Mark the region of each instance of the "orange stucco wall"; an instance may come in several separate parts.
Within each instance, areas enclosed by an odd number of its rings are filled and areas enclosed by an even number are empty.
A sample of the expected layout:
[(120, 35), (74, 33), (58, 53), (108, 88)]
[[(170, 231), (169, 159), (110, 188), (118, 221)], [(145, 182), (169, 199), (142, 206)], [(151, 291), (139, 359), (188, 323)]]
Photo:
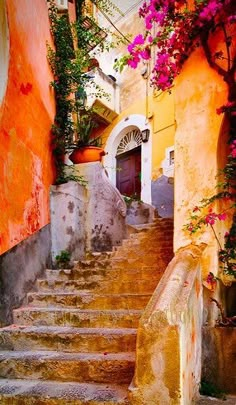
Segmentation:
[[(217, 274), (218, 266), (217, 244), (212, 230), (208, 227), (190, 237), (189, 233), (183, 230), (183, 225), (188, 222), (190, 213), (194, 207), (198, 205), (202, 199), (212, 196), (215, 192), (215, 187), (217, 182), (218, 164), (218, 145), (222, 122), (222, 115), (216, 115), (216, 109), (227, 102), (227, 86), (221, 77), (208, 65), (202, 49), (197, 49), (189, 58), (176, 82), (175, 89), (175, 100), (177, 128), (175, 138), (175, 228), (174, 242), (176, 250), (192, 242), (198, 243), (203, 242), (209, 247), (205, 250), (202, 265), (204, 278), (209, 271)], [(225, 153), (222, 149), (221, 153)]]
[(0, 220), (0, 254), (6, 251), (49, 223), (49, 188), (53, 178), (53, 171), (50, 144), (50, 129), (53, 121), (55, 109), (53, 92), (49, 84), (52, 79), (50, 70), (46, 58), (47, 53), (46, 41), (51, 41), (50, 35), (47, 4), (44, 0), (6, 0), (7, 13), (8, 19), (10, 47), (8, 77), (5, 95), (0, 106)]

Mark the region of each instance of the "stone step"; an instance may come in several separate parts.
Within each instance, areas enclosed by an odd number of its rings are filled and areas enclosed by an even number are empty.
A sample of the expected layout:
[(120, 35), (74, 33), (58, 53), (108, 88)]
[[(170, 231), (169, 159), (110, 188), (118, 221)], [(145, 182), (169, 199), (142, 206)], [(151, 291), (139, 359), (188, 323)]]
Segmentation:
[[(135, 267), (127, 262), (127, 266), (125, 268), (116, 265), (105, 270), (98, 269), (84, 270), (78, 270), (74, 269), (68, 270), (54, 270), (46, 269), (46, 277), (49, 282), (64, 280), (64, 281), (79, 280), (83, 282), (87, 282), (91, 286), (96, 284), (93, 283), (97, 283), (103, 281), (126, 281), (130, 280), (132, 283), (134, 279), (137, 280), (148, 280), (153, 278), (158, 280), (163, 273), (163, 262), (162, 267), (158, 265), (152, 266), (141, 265), (138, 261)], [(120, 264), (120, 260), (118, 258), (116, 263)]]
[(114, 253), (113, 258), (115, 258), (118, 254), (123, 256), (124, 257), (129, 256), (135, 253), (138, 256), (144, 256), (144, 250), (145, 252), (145, 257), (149, 255), (156, 255), (158, 256), (164, 252), (172, 251), (173, 249), (173, 245), (172, 241), (166, 241), (160, 244), (150, 245), (149, 245), (144, 248), (140, 242), (138, 245), (125, 245), (118, 247)]
[(106, 259), (99, 259), (101, 260), (93, 259), (87, 259), (81, 260), (75, 263), (74, 267), (80, 269), (85, 269), (98, 268), (103, 269), (107, 268), (110, 265), (111, 259), (109, 258)]
[(145, 255), (137, 257), (138, 256), (134, 254), (129, 256), (125, 260), (123, 256), (117, 256), (113, 258), (112, 263), (114, 267), (123, 267), (125, 270), (130, 269), (137, 268), (138, 266), (142, 267), (146, 266), (147, 267), (155, 267), (155, 265), (158, 269), (160, 267), (165, 269), (167, 265), (173, 257), (173, 253), (168, 251), (165, 251), (165, 253), (145, 256)]
[(43, 307), (47, 306), (66, 307), (73, 307), (79, 309), (143, 309), (147, 304), (151, 296), (150, 294), (98, 294), (86, 293), (82, 291), (81, 293), (35, 293), (35, 292), (27, 294), (29, 306), (38, 306)]
[(168, 230), (173, 228), (173, 220), (161, 220), (163, 221), (158, 220), (152, 223), (142, 224), (132, 225), (132, 228), (140, 233), (142, 232), (143, 233), (149, 232), (154, 230), (158, 231), (159, 230)]
[[(147, 239), (146, 234), (145, 236), (137, 238), (137, 237), (128, 239), (124, 239), (121, 246), (118, 246), (114, 247), (113, 253), (118, 250), (122, 249), (123, 247), (127, 247), (136, 248), (141, 245), (147, 245)], [(173, 244), (173, 233), (169, 233), (171, 234), (166, 234), (161, 236), (161, 243), (168, 246), (169, 244)], [(155, 239), (150, 241), (148, 238), (148, 247), (153, 247), (153, 248), (161, 244), (158, 240), (157, 234)]]
[(113, 252), (111, 251), (106, 251), (102, 252), (90, 252), (86, 253), (86, 259), (89, 260), (95, 260), (93, 259), (98, 260), (109, 259), (113, 254)]
[[(145, 255), (144, 256), (143, 249), (128, 249), (122, 248), (125, 250), (118, 251), (115, 253), (113, 258), (112, 263), (116, 263), (117, 259), (124, 262), (124, 266), (126, 262), (126, 260), (130, 261), (134, 259), (134, 261), (133, 265), (135, 262), (137, 266), (138, 263), (145, 265), (144, 264), (153, 266), (153, 265), (157, 264), (161, 260), (163, 260), (166, 256), (170, 257), (173, 256), (172, 250), (171, 246), (167, 248), (153, 249), (146, 249)], [(123, 258), (127, 257), (127, 260)]]
[[(46, 279), (37, 280), (38, 292), (63, 292), (61, 291), (69, 292), (75, 292), (79, 290), (88, 291), (92, 291), (98, 293), (112, 293), (116, 294), (121, 293), (152, 293), (156, 287), (158, 283), (158, 277), (150, 277), (148, 284), (146, 280), (136, 280), (135, 285), (132, 279), (132, 281), (127, 280), (123, 281), (117, 280), (113, 281), (109, 280), (107, 281), (103, 280), (99, 281), (89, 282), (81, 280), (71, 280), (67, 281), (63, 280), (56, 280), (50, 281)], [(159, 277), (160, 278), (162, 274), (160, 274)]]
[(72, 353), (29, 351), (31, 352), (4, 351), (0, 353), (0, 378), (20, 379), (31, 380), (29, 379), (81, 382), (110, 383), (129, 384), (133, 378), (135, 355), (134, 353), (99, 353)]
[(21, 308), (13, 310), (13, 315), (14, 323), (17, 324), (31, 326), (29, 325), (42, 326), (66, 326), (92, 328), (98, 327), (115, 328), (137, 328), (139, 320), (142, 314), (142, 310), (84, 310), (61, 308), (45, 308), (21, 307)]
[(136, 329), (126, 328), (115, 329), (97, 328), (84, 328), (53, 326), (18, 326), (12, 325), (1, 329), (0, 330), (0, 349), (3, 350), (28, 351), (30, 350), (34, 351), (53, 350), (61, 352), (78, 352), (82, 353), (93, 352), (108, 352), (110, 353), (134, 351), (136, 343)]
[(196, 402), (196, 405), (236, 405), (236, 396), (228, 396), (223, 399), (219, 399), (214, 397), (201, 396)]
[(78, 383), (51, 381), (23, 380), (17, 379), (18, 380), (0, 379), (0, 401), (1, 405), (105, 405), (128, 405), (129, 403), (127, 398), (128, 392), (128, 387), (126, 386), (110, 385), (106, 384)]

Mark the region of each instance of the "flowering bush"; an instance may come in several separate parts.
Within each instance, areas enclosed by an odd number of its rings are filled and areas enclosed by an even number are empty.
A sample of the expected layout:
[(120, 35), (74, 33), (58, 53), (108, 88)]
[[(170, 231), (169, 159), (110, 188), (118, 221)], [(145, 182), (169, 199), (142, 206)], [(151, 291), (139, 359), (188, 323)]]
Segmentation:
[[(219, 258), (222, 264), (223, 272), (236, 276), (235, 262), (236, 258), (236, 215), (233, 215), (233, 222), (230, 230), (225, 235), (224, 246), (222, 247), (214, 227), (215, 223), (226, 219), (227, 212), (217, 213), (213, 211), (214, 201), (222, 199), (229, 202), (227, 210), (230, 210), (231, 215), (236, 206), (235, 202), (236, 196), (236, 108), (236, 49), (235, 44), (236, 0), (150, 0), (144, 2), (139, 11), (139, 16), (144, 19), (145, 34), (138, 34), (128, 46), (128, 53), (119, 60), (117, 66), (122, 70), (125, 65), (136, 68), (141, 61), (154, 60), (152, 71), (151, 83), (153, 87), (163, 91), (170, 89), (176, 76), (180, 73), (184, 62), (197, 47), (201, 46), (209, 65), (221, 75), (228, 86), (228, 102), (216, 110), (217, 114), (225, 113), (229, 124), (229, 152), (226, 164), (222, 172), (224, 180), (218, 187), (218, 192), (209, 199), (204, 199), (199, 207), (194, 208), (189, 222), (185, 227), (192, 235), (204, 226), (211, 226), (219, 246)], [(210, 42), (211, 36), (214, 32), (221, 33), (224, 44), (223, 49), (212, 52)]]
[[(232, 65), (236, 63), (229, 54), (229, 50), (232, 40), (232, 35), (227, 34), (227, 26), (231, 30), (231, 26), (236, 23), (236, 2), (233, 0), (194, 0), (190, 2), (183, 0), (150, 0), (143, 3), (139, 11), (139, 16), (144, 19), (145, 35), (140, 34), (135, 37), (128, 47), (128, 54), (123, 56), (118, 63), (121, 70), (127, 65), (133, 68), (137, 67), (141, 60), (148, 60), (152, 58), (151, 48), (155, 48), (154, 63), (152, 74), (152, 85), (160, 90), (167, 90), (172, 84), (174, 79), (180, 72), (184, 62), (195, 48), (202, 45), (209, 63), (214, 67), (223, 75), (224, 71), (220, 65), (217, 65), (216, 60), (225, 58), (223, 51), (219, 51), (212, 55), (210, 49), (208, 41), (211, 32), (221, 28), (225, 37), (227, 48), (228, 68), (232, 69)], [(189, 2), (193, 6), (188, 6)]]

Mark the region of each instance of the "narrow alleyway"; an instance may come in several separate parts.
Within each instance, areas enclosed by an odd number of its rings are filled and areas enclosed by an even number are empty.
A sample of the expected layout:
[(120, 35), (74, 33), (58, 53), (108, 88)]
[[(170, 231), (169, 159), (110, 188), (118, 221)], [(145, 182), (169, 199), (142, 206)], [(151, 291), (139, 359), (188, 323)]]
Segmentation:
[(25, 307), (14, 310), (14, 325), (0, 329), (0, 404), (66, 405), (71, 404), (128, 404), (128, 387), (132, 380), (134, 371), (136, 334), (139, 319), (145, 307), (173, 254), (173, 222), (169, 219), (156, 219), (154, 223), (134, 227), (129, 239), (123, 241), (123, 245), (108, 253), (92, 253), (83, 261), (78, 262), (72, 270), (46, 270), (46, 278), (38, 281), (38, 291), (28, 293), (28, 302)]

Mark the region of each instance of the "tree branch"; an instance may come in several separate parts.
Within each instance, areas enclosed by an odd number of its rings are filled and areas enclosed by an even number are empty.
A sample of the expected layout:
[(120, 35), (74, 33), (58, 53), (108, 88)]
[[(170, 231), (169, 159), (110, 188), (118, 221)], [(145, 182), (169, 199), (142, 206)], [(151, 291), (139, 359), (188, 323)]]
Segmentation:
[(227, 57), (227, 70), (230, 71), (230, 47), (228, 43), (228, 37), (225, 25), (223, 22), (221, 26), (224, 34), (226, 47)]
[(216, 299), (212, 298), (210, 298), (212, 302), (214, 302), (219, 310), (221, 315), (222, 322), (219, 322), (219, 325), (222, 326), (236, 326), (236, 316), (230, 317), (226, 317), (224, 313), (223, 307), (222, 306)]
[(208, 45), (209, 32), (204, 32), (204, 31), (200, 34), (200, 38), (201, 42), (206, 58), (208, 62), (209, 66), (216, 70), (223, 78), (225, 78), (227, 74), (227, 71), (220, 66), (213, 60), (211, 51), (210, 50), (209, 43)]

